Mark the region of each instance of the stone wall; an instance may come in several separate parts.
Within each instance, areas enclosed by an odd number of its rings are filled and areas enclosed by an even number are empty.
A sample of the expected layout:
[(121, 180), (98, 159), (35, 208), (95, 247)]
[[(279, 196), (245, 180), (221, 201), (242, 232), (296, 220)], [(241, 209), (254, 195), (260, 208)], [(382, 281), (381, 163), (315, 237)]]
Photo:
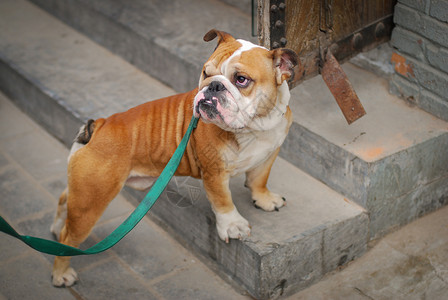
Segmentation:
[(391, 44), (395, 49), (391, 59), (395, 66), (395, 73), (392, 77), (390, 88), (391, 92), (400, 96), (423, 109), (444, 120), (448, 121), (448, 0), (398, 0), (394, 14), (394, 21), (396, 25), (392, 33)]

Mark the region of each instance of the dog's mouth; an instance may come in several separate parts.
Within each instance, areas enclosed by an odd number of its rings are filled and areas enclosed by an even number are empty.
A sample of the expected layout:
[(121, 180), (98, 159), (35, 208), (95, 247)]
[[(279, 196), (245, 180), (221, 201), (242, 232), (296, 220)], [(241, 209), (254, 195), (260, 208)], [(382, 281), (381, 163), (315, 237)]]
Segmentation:
[(218, 109), (218, 98), (216, 97), (213, 97), (209, 98), (205, 98), (198, 101), (196, 108), (196, 114), (206, 118), (206, 119), (211, 120), (216, 119), (216, 117), (220, 117), (222, 120), (222, 116)]
[(243, 117), (242, 116), (239, 108), (231, 93), (226, 89), (214, 89), (207, 86), (202, 89), (195, 97), (193, 110), (195, 117), (200, 118), (207, 123), (212, 123), (226, 130), (232, 130), (244, 127)]

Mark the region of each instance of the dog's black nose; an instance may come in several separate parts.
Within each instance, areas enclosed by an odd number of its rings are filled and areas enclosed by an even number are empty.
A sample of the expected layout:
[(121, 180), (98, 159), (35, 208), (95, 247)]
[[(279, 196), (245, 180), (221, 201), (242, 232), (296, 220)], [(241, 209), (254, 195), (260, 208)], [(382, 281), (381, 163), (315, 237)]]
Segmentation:
[(215, 92), (213, 93), (219, 92), (225, 90), (225, 86), (219, 81), (212, 81), (209, 86), (208, 89), (210, 92)]

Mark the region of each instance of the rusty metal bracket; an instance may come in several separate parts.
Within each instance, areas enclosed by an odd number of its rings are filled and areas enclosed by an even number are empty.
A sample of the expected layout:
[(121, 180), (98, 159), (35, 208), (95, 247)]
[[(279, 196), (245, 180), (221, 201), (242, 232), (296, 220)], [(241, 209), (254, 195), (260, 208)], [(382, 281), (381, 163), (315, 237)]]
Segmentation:
[(332, 44), (332, 53), (338, 61), (344, 61), (362, 51), (366, 51), (388, 40), (391, 34), (393, 26), (393, 16), (390, 15), (370, 24), (348, 36)]
[(321, 75), (334, 97), (349, 125), (366, 114), (366, 113), (356, 93), (342, 68), (330, 50), (327, 50), (324, 59), (323, 65), (321, 69)]
[(286, 35), (286, 27), (285, 23), (286, 13), (285, 15), (286, 7), (286, 0), (271, 0), (270, 3), (270, 48), (274, 49), (286, 46), (287, 42)]

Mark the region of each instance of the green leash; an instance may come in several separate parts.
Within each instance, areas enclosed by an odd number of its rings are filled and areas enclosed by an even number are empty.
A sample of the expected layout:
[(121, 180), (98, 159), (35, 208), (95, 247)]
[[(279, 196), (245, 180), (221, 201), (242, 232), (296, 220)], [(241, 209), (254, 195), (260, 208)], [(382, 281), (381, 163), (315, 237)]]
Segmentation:
[(185, 151), (187, 144), (193, 130), (197, 126), (198, 118), (192, 117), (192, 118), (186, 133), (172, 157), (148, 193), (134, 211), (124, 222), (102, 241), (86, 250), (82, 250), (53, 241), (35, 237), (20, 235), (0, 216), (0, 231), (19, 239), (32, 248), (38, 251), (49, 254), (59, 256), (66, 256), (89, 255), (102, 252), (110, 248), (120, 241), (123, 237), (131, 231), (152, 207), (163, 191), (176, 171)]

